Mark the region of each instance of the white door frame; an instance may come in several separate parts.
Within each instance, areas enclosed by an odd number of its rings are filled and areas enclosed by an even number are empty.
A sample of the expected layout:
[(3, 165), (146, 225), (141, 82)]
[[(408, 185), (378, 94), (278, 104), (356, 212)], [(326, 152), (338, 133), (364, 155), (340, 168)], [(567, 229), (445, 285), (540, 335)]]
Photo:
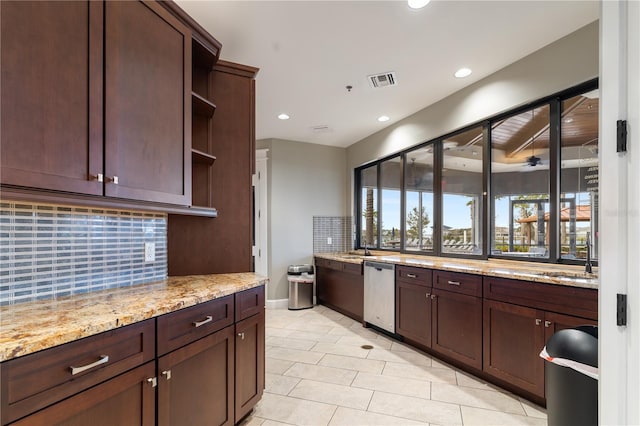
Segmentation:
[(253, 246), (254, 264), (255, 273), (269, 277), (268, 262), (268, 216), (267, 193), (268, 188), (267, 183), (267, 171), (268, 149), (260, 149), (256, 151), (256, 172), (253, 176), (254, 196), (255, 203), (254, 218), (255, 246)]

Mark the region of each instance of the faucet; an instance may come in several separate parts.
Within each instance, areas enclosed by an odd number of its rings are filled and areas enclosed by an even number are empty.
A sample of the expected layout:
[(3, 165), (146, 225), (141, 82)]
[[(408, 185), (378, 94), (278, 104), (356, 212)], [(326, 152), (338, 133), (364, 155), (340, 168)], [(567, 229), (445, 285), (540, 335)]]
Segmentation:
[(586, 253), (585, 272), (588, 273), (592, 273), (591, 251), (591, 233), (587, 231), (586, 236)]
[(367, 243), (365, 243), (364, 246), (364, 256), (371, 256), (371, 252), (369, 250), (367, 246)]

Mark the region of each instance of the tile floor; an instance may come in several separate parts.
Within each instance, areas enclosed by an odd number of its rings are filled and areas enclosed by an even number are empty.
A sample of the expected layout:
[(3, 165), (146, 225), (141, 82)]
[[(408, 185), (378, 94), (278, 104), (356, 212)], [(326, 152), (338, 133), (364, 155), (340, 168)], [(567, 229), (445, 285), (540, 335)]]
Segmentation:
[[(252, 415), (243, 422), (242, 426), (312, 425), (547, 425), (544, 409), (503, 390), (456, 369), (432, 357), (370, 329), (363, 328), (361, 324), (323, 306), (317, 306), (311, 309), (297, 311), (281, 310), (266, 310), (266, 388), (263, 398), (257, 405)], [(361, 345), (372, 345), (373, 349), (362, 349)]]

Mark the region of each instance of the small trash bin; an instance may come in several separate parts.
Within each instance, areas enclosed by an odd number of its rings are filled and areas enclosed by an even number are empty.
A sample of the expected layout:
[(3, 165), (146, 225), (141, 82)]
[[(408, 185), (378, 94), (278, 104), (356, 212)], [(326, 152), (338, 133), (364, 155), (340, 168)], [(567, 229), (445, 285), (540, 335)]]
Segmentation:
[(547, 421), (549, 426), (581, 426), (598, 424), (598, 345), (597, 326), (584, 326), (561, 330), (555, 333), (548, 341), (540, 356), (545, 359), (545, 393), (547, 404)]
[(313, 286), (314, 282), (313, 265), (290, 265), (288, 269), (289, 296), (288, 305), (288, 309), (293, 310), (297, 310), (311, 308), (313, 307)]

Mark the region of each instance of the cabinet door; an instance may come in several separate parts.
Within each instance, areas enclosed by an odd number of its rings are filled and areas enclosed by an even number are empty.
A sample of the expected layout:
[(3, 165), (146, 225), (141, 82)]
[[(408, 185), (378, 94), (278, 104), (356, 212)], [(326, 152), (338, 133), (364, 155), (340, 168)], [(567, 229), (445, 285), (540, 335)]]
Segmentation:
[(0, 5), (2, 46), (1, 53), (1, 96), (0, 183), (5, 184), (99, 195), (103, 194), (103, 184), (89, 177), (102, 173), (102, 39), (103, 6), (101, 2), (45, 2), (1, 1)]
[(265, 370), (264, 360), (265, 356), (265, 317), (264, 310), (258, 314), (237, 323), (235, 340), (236, 344), (235, 389), (235, 422), (237, 422), (250, 412), (253, 407), (261, 398), (264, 390)]
[(158, 425), (184, 426), (199, 425), (234, 425), (233, 405), (234, 385), (233, 373), (234, 369), (234, 327), (230, 326), (159, 358), (158, 363)]
[(399, 335), (423, 345), (427, 347), (431, 347), (432, 340), (431, 327), (432, 305), (431, 296), (432, 288), (426, 286), (397, 281), (396, 284), (396, 331)]
[(105, 195), (124, 198), (188, 205), (191, 197), (191, 32), (160, 5), (152, 2), (130, 1), (108, 1), (105, 7)]
[(53, 405), (11, 424), (15, 425), (44, 426), (77, 426), (92, 425), (99, 426), (130, 425), (153, 426), (155, 422), (155, 388), (146, 380), (155, 376), (155, 362), (150, 362)]
[(564, 329), (572, 328), (583, 325), (597, 325), (597, 321), (595, 321), (578, 317), (549, 312), (545, 312), (545, 343), (557, 331)]
[(358, 321), (362, 321), (363, 317), (364, 297), (364, 278), (362, 274), (340, 271), (324, 267), (318, 267), (316, 271), (316, 283), (318, 303), (324, 304)]
[(484, 304), (483, 355), (483, 365), (484, 371), (498, 378), (534, 394), (543, 397), (544, 391), (543, 370), (544, 366), (543, 361), (538, 355), (544, 346), (544, 328), (542, 324), (544, 317), (544, 311), (485, 299)]
[(432, 329), (432, 349), (448, 357), (458, 360), (479, 370), (482, 369), (482, 317), (483, 311), (481, 298), (442, 290), (434, 289), (433, 294), (435, 298), (433, 302)]

